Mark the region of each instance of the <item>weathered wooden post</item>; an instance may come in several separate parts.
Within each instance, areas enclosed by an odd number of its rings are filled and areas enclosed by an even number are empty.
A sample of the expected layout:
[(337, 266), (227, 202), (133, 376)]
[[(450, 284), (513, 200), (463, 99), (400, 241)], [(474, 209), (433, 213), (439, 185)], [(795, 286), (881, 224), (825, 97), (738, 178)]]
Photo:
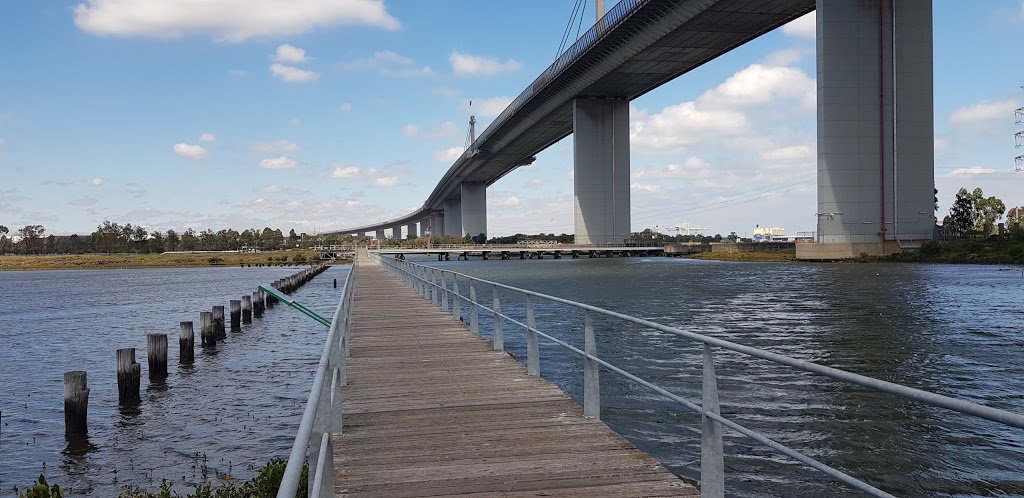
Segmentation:
[(256, 291), (252, 293), (253, 311), (253, 315), (257, 318), (262, 317), (263, 311), (263, 302), (262, 295), (261, 291)]
[(161, 382), (165, 380), (168, 374), (167, 366), (168, 360), (168, 339), (167, 334), (152, 333), (147, 335), (147, 346), (148, 374), (150, 382)]
[(241, 313), (241, 300), (230, 300), (230, 326), (232, 332), (236, 332), (240, 331)]
[(215, 346), (217, 337), (214, 329), (213, 320), (213, 312), (200, 312), (201, 345), (204, 347)]
[(65, 428), (65, 436), (79, 435), (87, 433), (87, 418), (89, 391), (87, 384), (87, 373), (83, 371), (70, 371), (64, 373), (64, 385), (65, 389), (64, 400)]
[(225, 310), (223, 304), (218, 306), (213, 306), (212, 310), (213, 316), (214, 331), (218, 339), (226, 338), (225, 315)]
[(135, 361), (135, 348), (123, 348), (116, 350), (117, 366), (117, 379), (119, 395), (119, 404), (129, 404), (138, 403), (140, 399), (141, 365)]
[(252, 324), (253, 308), (253, 301), (251, 296), (247, 295), (242, 296), (241, 305), (241, 318), (242, 324)]
[(192, 364), (194, 361), (194, 339), (193, 322), (189, 321), (182, 321), (179, 325), (180, 329), (179, 346), (179, 364)]

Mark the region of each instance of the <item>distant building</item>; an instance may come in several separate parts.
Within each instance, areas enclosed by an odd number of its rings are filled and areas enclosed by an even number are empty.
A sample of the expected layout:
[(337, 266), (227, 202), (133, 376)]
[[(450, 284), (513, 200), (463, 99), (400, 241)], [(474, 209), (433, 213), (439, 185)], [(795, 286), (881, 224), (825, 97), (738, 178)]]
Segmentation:
[(782, 227), (763, 227), (757, 226), (753, 232), (753, 242), (775, 242), (786, 241), (788, 240), (785, 234), (785, 229)]

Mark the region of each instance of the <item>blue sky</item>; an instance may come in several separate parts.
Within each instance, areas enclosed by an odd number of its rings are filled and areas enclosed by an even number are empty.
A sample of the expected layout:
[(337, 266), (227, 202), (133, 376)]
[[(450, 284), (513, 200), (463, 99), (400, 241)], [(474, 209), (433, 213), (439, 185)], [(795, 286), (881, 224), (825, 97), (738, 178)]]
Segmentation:
[[(12, 228), (41, 223), (53, 234), (88, 233), (105, 220), (143, 225), (151, 230), (277, 228), (314, 233), (390, 219), (420, 206), (465, 142), (469, 114), (477, 115), (479, 132), (554, 59), (575, 1), (486, 2), (463, 0), (402, 1), (346, 0), (220, 0), (194, 3), (159, 0), (51, 0), (8, 3), (0, 25), (0, 223)], [(812, 15), (762, 37), (632, 102), (632, 230), (684, 222), (711, 226), (709, 233), (751, 233), (755, 224), (784, 226), (790, 234), (815, 228), (814, 20)], [(1024, 152), (1014, 148), (1014, 108), (1024, 106), (1024, 68), (1018, 46), (1024, 27), (1024, 4), (1021, 0), (935, 1), (935, 90), (936, 174), (942, 217), (959, 187), (981, 187), (1010, 206), (1024, 205), (1024, 173), (1014, 173), (1013, 157)], [(537, 161), (506, 176), (488, 190), (489, 235), (572, 231), (571, 136), (539, 155)], [(591, 2), (581, 32), (594, 22)]]

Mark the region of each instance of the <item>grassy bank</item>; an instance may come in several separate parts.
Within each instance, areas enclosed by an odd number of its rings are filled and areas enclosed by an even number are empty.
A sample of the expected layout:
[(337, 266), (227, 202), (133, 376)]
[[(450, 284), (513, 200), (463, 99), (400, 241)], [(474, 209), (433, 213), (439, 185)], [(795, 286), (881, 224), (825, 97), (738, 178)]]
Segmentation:
[(230, 252), (198, 253), (108, 254), (31, 255), (0, 255), (0, 271), (7, 270), (78, 269), (145, 268), (168, 267), (192, 267), (217, 266), (302, 264), (317, 261), (316, 252), (293, 250), (289, 251), (273, 251), (240, 253)]
[(708, 252), (698, 253), (682, 256), (691, 259), (726, 261), (755, 262), (774, 262), (795, 261), (795, 252), (783, 251), (778, 252), (749, 252), (727, 253), (720, 253)]
[(961, 240), (943, 243), (933, 242), (926, 243), (919, 250), (912, 252), (906, 252), (886, 257), (878, 258), (879, 260), (894, 261), (983, 264), (1024, 264), (1024, 238), (1016, 238), (994, 236), (984, 240)]

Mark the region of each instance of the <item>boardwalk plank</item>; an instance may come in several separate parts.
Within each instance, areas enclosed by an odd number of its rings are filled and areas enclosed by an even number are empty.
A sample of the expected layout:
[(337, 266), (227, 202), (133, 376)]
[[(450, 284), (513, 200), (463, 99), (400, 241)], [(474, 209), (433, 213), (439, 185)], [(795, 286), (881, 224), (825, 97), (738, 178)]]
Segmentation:
[(481, 498), (541, 496), (699, 496), (697, 489), (668, 472), (661, 465), (599, 421), (583, 417), (581, 408), (555, 386), (539, 377), (527, 375), (525, 368), (509, 355), (493, 350), (489, 343), (369, 261), (360, 258), (355, 282), (348, 384), (343, 390), (344, 433), (334, 436), (336, 489), (339, 496), (381, 497), (466, 496)]

